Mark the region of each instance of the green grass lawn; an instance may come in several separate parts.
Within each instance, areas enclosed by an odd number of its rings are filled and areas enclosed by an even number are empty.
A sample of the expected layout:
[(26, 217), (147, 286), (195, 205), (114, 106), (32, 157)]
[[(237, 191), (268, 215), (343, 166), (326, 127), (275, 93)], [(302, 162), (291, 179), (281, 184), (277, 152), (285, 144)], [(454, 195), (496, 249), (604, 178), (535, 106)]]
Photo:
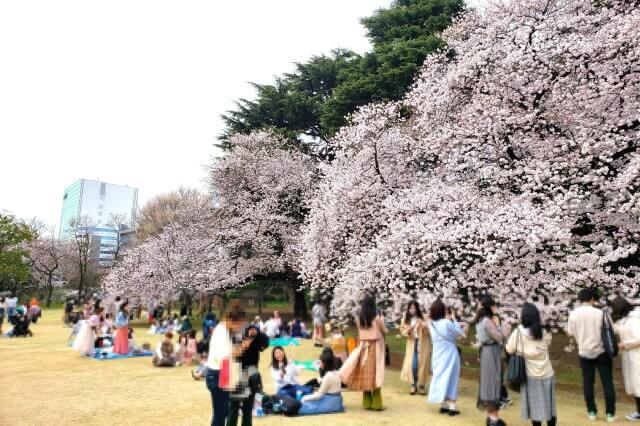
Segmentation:
[[(196, 382), (190, 376), (189, 367), (159, 369), (152, 367), (150, 358), (101, 361), (83, 358), (68, 347), (67, 338), (70, 330), (61, 324), (62, 310), (45, 310), (43, 320), (33, 327), (34, 338), (0, 339), (0, 426), (27, 425), (196, 425), (208, 425), (210, 414), (210, 395), (202, 381)], [(410, 396), (406, 385), (400, 382), (398, 370), (387, 370), (383, 395), (386, 410), (382, 412), (369, 412), (361, 409), (361, 394), (354, 392), (344, 392), (346, 413), (302, 418), (286, 418), (276, 415), (254, 420), (255, 425), (396, 425), (483, 425), (484, 416), (475, 406), (477, 382), (470, 379), (461, 379), (459, 404), (463, 415), (453, 418), (437, 415), (437, 407), (427, 404), (424, 396)], [(565, 425), (587, 425), (584, 406), (579, 390), (568, 392), (560, 390), (558, 394), (559, 422)], [(302, 346), (286, 348), (288, 355), (295, 360), (315, 360), (320, 350), (312, 346), (310, 341), (305, 341)], [(503, 412), (508, 425), (528, 425), (519, 417), (518, 394), (514, 405)], [(154, 346), (160, 336), (147, 334), (147, 325), (139, 322), (136, 326), (136, 339), (138, 343), (149, 342)], [(264, 353), (261, 360), (261, 368), (266, 392), (273, 393), (273, 382), (268, 371), (269, 353)], [(620, 404), (620, 415), (632, 411), (631, 404)], [(313, 373), (304, 372), (301, 379), (306, 380), (313, 377)], [(556, 370), (559, 376), (566, 373)], [(606, 424), (602, 421), (591, 424)]]

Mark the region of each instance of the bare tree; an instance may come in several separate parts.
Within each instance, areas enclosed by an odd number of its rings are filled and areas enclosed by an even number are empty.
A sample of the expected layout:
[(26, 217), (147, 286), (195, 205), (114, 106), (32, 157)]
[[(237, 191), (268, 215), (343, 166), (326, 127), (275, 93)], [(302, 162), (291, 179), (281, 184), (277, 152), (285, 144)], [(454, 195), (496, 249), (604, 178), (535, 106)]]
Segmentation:
[(114, 248), (113, 257), (113, 262), (117, 261), (122, 250), (126, 244), (126, 240), (123, 235), (124, 231), (126, 231), (130, 229), (131, 222), (127, 215), (123, 214), (119, 214), (111, 213), (107, 226), (116, 231), (116, 244)]
[(55, 278), (61, 274), (63, 260), (68, 253), (65, 249), (64, 243), (56, 238), (55, 228), (49, 228), (46, 234), (41, 227), (38, 233), (38, 238), (29, 243), (29, 263), (32, 277), (38, 287), (44, 287), (46, 303), (47, 308), (51, 304)]
[(70, 263), (71, 269), (70, 273), (77, 285), (79, 299), (83, 300), (89, 284), (90, 266), (92, 262), (91, 254), (91, 232), (95, 225), (89, 217), (85, 216), (81, 216), (70, 221), (71, 238), (69, 244), (68, 250), (71, 262)]
[(139, 211), (136, 221), (136, 235), (138, 242), (143, 243), (148, 237), (158, 235), (168, 223), (172, 222), (178, 212), (186, 207), (195, 205), (207, 202), (206, 197), (201, 193), (194, 189), (181, 187), (177, 190), (169, 193), (160, 195), (151, 200)]

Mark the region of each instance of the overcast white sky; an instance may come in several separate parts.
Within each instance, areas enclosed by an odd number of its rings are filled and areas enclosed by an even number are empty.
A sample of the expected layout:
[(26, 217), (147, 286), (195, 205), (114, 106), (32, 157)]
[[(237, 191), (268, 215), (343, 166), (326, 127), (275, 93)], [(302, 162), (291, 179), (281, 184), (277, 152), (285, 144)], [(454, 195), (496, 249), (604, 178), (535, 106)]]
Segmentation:
[(139, 187), (140, 204), (158, 194), (183, 186), (203, 188), (203, 166), (215, 152), (213, 145), (222, 127), (219, 115), (232, 107), (232, 101), (242, 97), (253, 97), (253, 91), (245, 82), (272, 82), (273, 76), (293, 69), (292, 63), (340, 46), (363, 52), (370, 47), (358, 19), (390, 4), (390, 0), (218, 0), (184, 2), (160, 0), (90, 1), (0, 1), (0, 208), (23, 218), (36, 216), (58, 227), (64, 188), (80, 177)]

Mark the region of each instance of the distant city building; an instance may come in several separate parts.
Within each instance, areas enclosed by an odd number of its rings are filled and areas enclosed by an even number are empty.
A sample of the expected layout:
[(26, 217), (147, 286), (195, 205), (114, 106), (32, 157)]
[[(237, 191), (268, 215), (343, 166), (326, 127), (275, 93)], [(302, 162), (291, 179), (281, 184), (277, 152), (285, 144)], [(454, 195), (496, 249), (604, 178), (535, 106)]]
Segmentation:
[[(137, 211), (138, 189), (127, 186), (118, 185), (92, 180), (80, 179), (65, 189), (64, 193), (60, 227), (60, 239), (68, 239), (74, 236), (71, 225), (74, 219), (87, 218), (91, 224), (91, 228), (85, 230), (91, 234), (91, 258), (102, 266), (109, 266), (113, 261), (115, 253), (121, 248), (131, 242), (132, 232), (136, 218)], [(115, 229), (110, 222), (113, 215), (121, 215), (127, 218), (122, 229)]]

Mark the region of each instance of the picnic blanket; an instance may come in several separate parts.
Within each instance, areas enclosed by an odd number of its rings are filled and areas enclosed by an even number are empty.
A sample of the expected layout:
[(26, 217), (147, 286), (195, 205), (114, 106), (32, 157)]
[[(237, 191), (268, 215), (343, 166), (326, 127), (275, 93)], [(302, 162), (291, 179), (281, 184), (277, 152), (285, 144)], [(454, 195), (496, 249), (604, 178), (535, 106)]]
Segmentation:
[(269, 340), (269, 347), (280, 346), (284, 347), (289, 346), (300, 346), (300, 340), (296, 338), (286, 337), (281, 337), (277, 338), (274, 338)]
[(96, 349), (92, 358), (98, 360), (104, 360), (121, 359), (139, 357), (146, 357), (153, 356), (153, 351), (132, 352), (126, 355), (113, 353), (111, 350)]
[(298, 361), (294, 360), (293, 362), (294, 366), (310, 371), (314, 372), (318, 372), (319, 370), (319, 361), (310, 360), (304, 361)]

